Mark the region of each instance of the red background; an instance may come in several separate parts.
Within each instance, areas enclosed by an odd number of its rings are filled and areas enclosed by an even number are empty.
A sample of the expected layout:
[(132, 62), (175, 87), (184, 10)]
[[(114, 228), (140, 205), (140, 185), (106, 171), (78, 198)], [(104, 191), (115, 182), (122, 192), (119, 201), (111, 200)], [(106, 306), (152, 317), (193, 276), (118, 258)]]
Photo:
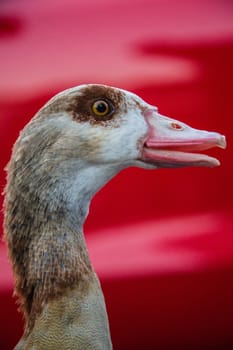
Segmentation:
[[(4, 168), (10, 156), (11, 148), (20, 130), (38, 109), (53, 95), (64, 88), (88, 82), (109, 84), (134, 91), (150, 103), (158, 106), (161, 113), (181, 120), (195, 127), (221, 132), (227, 136), (228, 147), (225, 151), (215, 150), (208, 152), (221, 160), (221, 166), (213, 169), (188, 169), (148, 171), (133, 168), (123, 171), (95, 196), (85, 227), (87, 241), (92, 261), (101, 280), (107, 303), (114, 349), (125, 350), (136, 349), (204, 349), (233, 350), (233, 248), (232, 185), (233, 165), (232, 160), (233, 92), (233, 5), (232, 1), (184, 0), (127, 0), (46, 1), (12, 0), (1, 2), (0, 29), (0, 162), (1, 166), (0, 179), (1, 192), (5, 182)], [(5, 249), (3, 242), (0, 246), (0, 323), (0, 348), (4, 350), (12, 349), (22, 332), (22, 319), (12, 298), (13, 280)]]

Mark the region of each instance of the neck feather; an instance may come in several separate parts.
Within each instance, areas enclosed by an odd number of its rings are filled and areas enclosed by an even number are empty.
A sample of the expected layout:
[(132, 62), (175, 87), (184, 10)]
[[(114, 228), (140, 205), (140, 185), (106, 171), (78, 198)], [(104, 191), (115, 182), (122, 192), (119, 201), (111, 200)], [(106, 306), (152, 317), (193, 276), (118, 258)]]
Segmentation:
[(5, 236), (8, 243), (10, 257), (12, 262), (16, 281), (15, 290), (20, 302), (26, 321), (26, 333), (32, 329), (36, 318), (42, 311), (45, 304), (50, 300), (62, 295), (67, 288), (75, 288), (79, 284), (79, 290), (87, 289), (93, 278), (94, 274), (87, 251), (82, 226), (87, 214), (91, 198), (96, 191), (116, 173), (115, 169), (109, 167), (105, 168), (82, 167), (80, 162), (61, 163), (51, 161), (47, 167), (37, 159), (33, 158), (27, 167), (20, 163), (15, 156), (8, 165), (8, 179), (5, 198)]

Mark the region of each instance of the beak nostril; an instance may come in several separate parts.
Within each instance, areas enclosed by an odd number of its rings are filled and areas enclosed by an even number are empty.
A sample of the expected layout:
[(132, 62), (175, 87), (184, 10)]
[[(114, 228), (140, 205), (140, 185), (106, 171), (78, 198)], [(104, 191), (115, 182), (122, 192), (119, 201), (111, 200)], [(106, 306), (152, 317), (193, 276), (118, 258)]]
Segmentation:
[(171, 124), (172, 129), (181, 130), (184, 128), (179, 124), (174, 122), (172, 123)]

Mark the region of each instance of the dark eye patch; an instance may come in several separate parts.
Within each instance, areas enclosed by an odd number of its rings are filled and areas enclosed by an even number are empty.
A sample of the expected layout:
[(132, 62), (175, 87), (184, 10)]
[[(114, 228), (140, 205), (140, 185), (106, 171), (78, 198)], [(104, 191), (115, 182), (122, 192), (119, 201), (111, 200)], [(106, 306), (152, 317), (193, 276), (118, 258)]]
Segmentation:
[[(80, 95), (76, 97), (75, 110), (75, 114), (73, 117), (74, 120), (81, 121), (89, 121), (93, 123), (97, 123), (99, 122), (111, 120), (124, 105), (124, 98), (123, 93), (116, 89), (111, 88), (104, 86), (96, 85), (92, 85), (87, 87), (83, 88)], [(102, 101), (102, 104), (98, 106), (100, 110), (102, 109), (104, 115), (97, 115), (93, 110), (93, 105), (98, 101)], [(105, 106), (106, 108), (105, 102), (108, 107), (108, 111), (105, 115), (104, 110)]]

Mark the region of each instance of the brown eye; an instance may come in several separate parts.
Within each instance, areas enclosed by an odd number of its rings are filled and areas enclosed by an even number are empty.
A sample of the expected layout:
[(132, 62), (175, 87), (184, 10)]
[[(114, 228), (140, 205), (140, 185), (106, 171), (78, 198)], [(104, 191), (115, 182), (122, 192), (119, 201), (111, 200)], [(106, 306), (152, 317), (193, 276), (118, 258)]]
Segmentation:
[(94, 102), (92, 106), (92, 112), (93, 112), (95, 116), (102, 117), (106, 116), (111, 114), (113, 110), (112, 107), (109, 102), (108, 102), (104, 100), (98, 100)]

